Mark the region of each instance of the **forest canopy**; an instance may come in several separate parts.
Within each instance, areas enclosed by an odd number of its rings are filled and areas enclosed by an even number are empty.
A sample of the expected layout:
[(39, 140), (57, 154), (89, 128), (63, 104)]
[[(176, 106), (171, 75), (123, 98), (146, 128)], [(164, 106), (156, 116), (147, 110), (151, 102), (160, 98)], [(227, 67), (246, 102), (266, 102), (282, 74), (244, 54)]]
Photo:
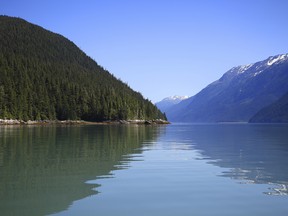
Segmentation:
[(138, 92), (133, 91), (128, 85), (119, 80), (89, 57), (72, 42), (60, 35), (53, 33), (33, 24), (29, 23), (22, 19), (5, 16), (0, 16), (0, 118), (7, 118), (23, 120), (81, 120), (94, 121), (138, 119), (166, 119), (165, 114), (161, 113), (148, 99), (144, 99), (142, 95)]

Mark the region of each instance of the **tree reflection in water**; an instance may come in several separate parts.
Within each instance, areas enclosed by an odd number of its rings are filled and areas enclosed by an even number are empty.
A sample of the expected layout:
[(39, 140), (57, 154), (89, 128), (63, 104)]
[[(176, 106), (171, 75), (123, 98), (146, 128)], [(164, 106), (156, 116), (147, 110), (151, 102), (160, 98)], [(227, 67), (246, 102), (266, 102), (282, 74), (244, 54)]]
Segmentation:
[(93, 125), (93, 126), (27, 126), (22, 127), (16, 126), (4, 126), (0, 128), (0, 204), (1, 214), (6, 215), (47, 215), (67, 209), (72, 202), (90, 196), (97, 194), (97, 188), (101, 185), (87, 184), (85, 182), (101, 177), (111, 177), (111, 171), (129, 167), (129, 161), (133, 160), (133, 154), (138, 154), (142, 152), (141, 147), (144, 142), (151, 142), (157, 138), (160, 128), (149, 126), (123, 126), (118, 125), (110, 126)]

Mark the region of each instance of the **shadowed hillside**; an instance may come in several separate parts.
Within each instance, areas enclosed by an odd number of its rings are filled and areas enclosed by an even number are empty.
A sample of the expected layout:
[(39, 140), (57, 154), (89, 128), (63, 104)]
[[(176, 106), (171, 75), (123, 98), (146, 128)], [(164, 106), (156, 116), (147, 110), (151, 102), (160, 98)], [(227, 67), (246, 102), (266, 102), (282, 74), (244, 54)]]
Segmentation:
[(169, 121), (184, 122), (246, 122), (261, 109), (271, 104), (277, 100), (288, 91), (288, 54), (284, 54), (282, 55), (273, 56), (262, 61), (247, 65), (235, 67), (226, 72), (220, 79), (212, 83), (194, 96), (172, 107), (166, 112)]

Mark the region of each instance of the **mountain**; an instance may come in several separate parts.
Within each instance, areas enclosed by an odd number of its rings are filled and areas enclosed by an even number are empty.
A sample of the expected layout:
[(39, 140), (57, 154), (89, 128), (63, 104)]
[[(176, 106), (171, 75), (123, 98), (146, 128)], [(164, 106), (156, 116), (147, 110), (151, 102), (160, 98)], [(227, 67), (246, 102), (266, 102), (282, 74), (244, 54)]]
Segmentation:
[(271, 104), (277, 100), (288, 91), (288, 54), (284, 54), (282, 55), (272, 56), (263, 61), (247, 65), (235, 67), (226, 72), (220, 79), (212, 83), (194, 96), (170, 108), (166, 115), (170, 121), (183, 122), (246, 122), (261, 109)]
[(172, 97), (167, 97), (162, 100), (159, 102), (155, 103), (155, 104), (158, 108), (159, 109), (163, 112), (165, 112), (170, 108), (175, 105), (188, 98), (188, 96), (170, 96)]
[(275, 102), (262, 109), (258, 112), (251, 118), (249, 122), (254, 123), (288, 123), (288, 91), (287, 93)]
[(132, 90), (129, 86), (119, 80), (89, 57), (72, 42), (60, 35), (53, 33), (38, 26), (32, 24), (22, 19), (5, 16), (0, 16), (0, 118), (8, 118), (24, 120), (37, 120), (56, 119), (61, 120), (72, 119), (78, 119), (92, 121), (98, 121), (124, 119), (165, 119), (165, 116), (148, 100), (143, 98), (141, 94)]

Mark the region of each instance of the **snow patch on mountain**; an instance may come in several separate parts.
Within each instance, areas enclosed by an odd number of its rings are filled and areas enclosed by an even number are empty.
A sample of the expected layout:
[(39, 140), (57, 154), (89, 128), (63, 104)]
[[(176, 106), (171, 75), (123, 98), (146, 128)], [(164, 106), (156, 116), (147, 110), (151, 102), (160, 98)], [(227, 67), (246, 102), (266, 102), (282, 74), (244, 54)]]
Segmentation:
[(246, 65), (239, 66), (240, 68), (238, 70), (238, 74), (243, 73), (253, 66), (255, 64), (250, 64)]
[(187, 96), (182, 96), (174, 95), (176, 96), (172, 96), (164, 98), (162, 101), (169, 101), (174, 103), (175, 104), (176, 104), (182, 101), (183, 100), (190, 98)]
[(270, 57), (267, 63), (268, 66), (270, 66), (276, 63), (284, 60), (288, 58), (288, 54), (282, 54), (284, 55), (279, 55), (274, 57)]
[(262, 73), (264, 71), (262, 70), (255, 72), (253, 76), (255, 77), (256, 76)]
[(178, 104), (184, 100), (188, 99), (190, 97), (186, 96), (182, 96), (174, 95), (176, 96), (167, 97), (162, 100), (161, 101), (156, 103), (155, 105), (163, 112), (165, 112), (173, 106), (177, 104)]
[(236, 76), (238, 75), (245, 74), (252, 77), (258, 76), (260, 74), (273, 65), (278, 64), (284, 61), (288, 60), (288, 54), (281, 54), (279, 55), (273, 56), (263, 61), (252, 64), (243, 65), (235, 67), (228, 71), (229, 74), (232, 74), (232, 76)]

